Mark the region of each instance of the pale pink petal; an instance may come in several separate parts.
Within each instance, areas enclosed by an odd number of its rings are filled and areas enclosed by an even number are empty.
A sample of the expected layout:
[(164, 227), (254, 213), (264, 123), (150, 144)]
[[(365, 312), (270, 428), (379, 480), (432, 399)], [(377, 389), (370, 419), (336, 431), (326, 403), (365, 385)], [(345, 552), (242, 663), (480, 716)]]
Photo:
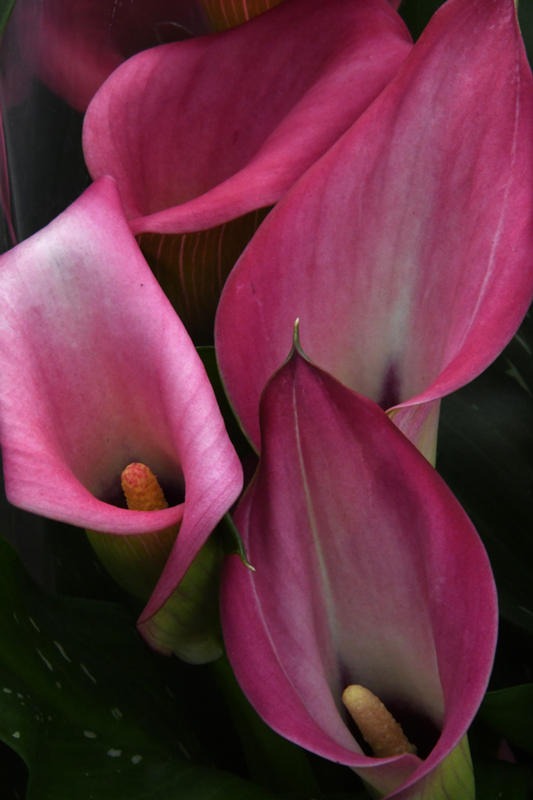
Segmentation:
[[(0, 293), (3, 309), (0, 325), (0, 434), (8, 499), (14, 504), (32, 512), (102, 532), (125, 534), (156, 531), (182, 519), (180, 533), (149, 608), (153, 611), (174, 588), (216, 523), (236, 499), (243, 483), (239, 461), (229, 441), (211, 386), (191, 341), (146, 264), (127, 224), (113, 179), (103, 178), (46, 228), (0, 258)], [(112, 504), (120, 500), (120, 472), (133, 461), (145, 462), (161, 481), (171, 507), (163, 511), (139, 512)]]

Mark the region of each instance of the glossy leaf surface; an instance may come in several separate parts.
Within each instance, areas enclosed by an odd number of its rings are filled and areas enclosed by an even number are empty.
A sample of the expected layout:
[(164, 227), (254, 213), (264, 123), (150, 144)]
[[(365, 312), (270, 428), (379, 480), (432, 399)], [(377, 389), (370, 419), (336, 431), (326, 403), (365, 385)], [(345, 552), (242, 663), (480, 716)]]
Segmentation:
[(533, 522), (533, 505), (531, 491), (533, 479), (533, 325), (530, 312), (511, 343), (489, 368), (472, 383), (443, 400), (439, 432), (437, 468), (468, 513), (480, 534), (491, 558), (498, 588), (500, 609), (504, 617), (523, 628), (533, 632), (533, 589), (531, 578), (533, 567), (533, 545), (531, 537)]
[(214, 800), (273, 800), (276, 796), (239, 778), (194, 764), (192, 758), (203, 758), (196, 741), (184, 722), (179, 700), (170, 695), (155, 658), (136, 635), (132, 617), (118, 604), (45, 596), (25, 574), (12, 549), (0, 539), (0, 685), (0, 738), (25, 758), (31, 774), (26, 800), (117, 800), (120, 796), (138, 800), (153, 800), (155, 793), (162, 800), (204, 800), (208, 796)]
[(533, 684), (529, 684), (487, 693), (479, 713), (485, 723), (495, 730), (511, 743), (529, 752), (533, 752), (533, 733), (531, 725), (531, 720), (533, 716)]

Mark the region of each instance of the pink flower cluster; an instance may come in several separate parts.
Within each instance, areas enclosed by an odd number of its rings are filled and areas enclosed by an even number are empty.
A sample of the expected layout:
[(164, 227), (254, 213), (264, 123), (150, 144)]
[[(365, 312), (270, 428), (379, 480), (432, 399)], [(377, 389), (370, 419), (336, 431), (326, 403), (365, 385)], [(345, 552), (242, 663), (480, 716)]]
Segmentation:
[[(533, 297), (533, 82), (519, 33), (513, 0), (447, 0), (414, 46), (396, 9), (385, 0), (288, 0), (232, 30), (153, 47), (128, 58), (92, 53), (89, 71), (72, 77), (63, 58), (41, 58), (44, 81), (75, 105), (86, 108), (83, 149), (94, 184), (49, 226), (4, 255), (0, 262), (0, 433), (8, 498), (19, 507), (99, 532), (126, 535), (154, 532), (180, 521), (180, 532), (138, 626), (146, 633), (220, 519), (235, 504), (242, 490), (242, 471), (196, 347), (153, 273), (164, 251), (166, 278), (160, 282), (171, 299), (201, 315), (207, 295), (214, 295), (216, 355), (228, 397), (259, 459), (259, 467), (233, 515), (255, 572), (230, 555), (223, 570), (221, 608), (226, 648), (241, 686), (259, 713), (276, 731), (317, 754), (352, 767), (379, 793), (402, 800), (439, 797), (468, 798), (474, 785), (465, 735), (485, 692), (495, 647), (497, 606), (490, 564), (474, 528), (433, 467), (440, 398), (475, 378), (501, 351), (517, 329)], [(374, 692), (407, 728), (411, 719), (423, 719), (435, 736), (418, 736), (419, 753), (380, 758), (365, 754), (353, 734), (340, 698), (347, 683), (359, 683)], [(185, 500), (159, 512), (130, 511), (109, 502), (125, 465), (142, 461)], [(246, 215), (256, 215), (236, 265), (225, 266), (224, 253)]]

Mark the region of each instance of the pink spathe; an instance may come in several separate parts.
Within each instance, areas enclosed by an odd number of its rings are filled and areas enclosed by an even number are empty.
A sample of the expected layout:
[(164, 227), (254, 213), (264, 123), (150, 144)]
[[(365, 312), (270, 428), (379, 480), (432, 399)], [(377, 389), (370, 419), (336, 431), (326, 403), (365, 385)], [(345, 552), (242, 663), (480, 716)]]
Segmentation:
[(86, 114), (83, 139), (86, 162), (93, 179), (107, 173), (116, 179), (133, 232), (180, 233), (207, 229), (278, 201), (299, 176), (337, 140), (388, 84), (413, 46), (403, 21), (386, 0), (287, 0), (243, 25), (225, 32), (151, 49), (136, 56), (117, 69), (94, 98)]
[[(486, 553), (470, 521), (438, 474), (377, 405), (347, 388), (295, 352), (268, 384), (262, 397), (260, 413), (262, 448), (258, 472), (237, 508), (235, 519), (256, 572), (251, 573), (233, 556), (228, 561), (222, 585), (222, 621), (228, 654), (243, 690), (263, 719), (282, 735), (325, 758), (350, 766), (381, 793), (400, 798), (470, 797), (472, 772), (463, 738), (485, 693), (496, 643), (497, 605), (494, 583)], [(364, 755), (353, 735), (341, 699), (344, 688), (353, 683), (367, 687), (396, 715), (424, 760), (412, 754), (380, 759)], [(464, 793), (434, 794), (430, 787), (449, 790), (455, 779), (462, 781)], [(428, 740), (424, 726), (408, 728), (416, 717), (434, 727), (434, 740)], [(444, 763), (447, 756), (456, 759), (451, 767)]]
[(395, 422), (431, 456), (440, 398), (473, 379), (500, 353), (520, 324), (533, 296), (533, 89), (531, 75), (517, 23), (513, 0), (449, 0), (436, 14), (391, 83), (342, 138), (298, 182), (266, 219), (228, 279), (217, 314), (216, 343), (221, 371), (232, 402), (254, 445), (259, 448), (258, 399), (270, 375), (279, 368), (289, 350), (295, 318), (299, 317), (302, 346), (309, 357), (348, 386), (392, 410)]
[[(237, 498), (242, 487), (242, 469), (227, 435), (211, 386), (195, 348), (145, 262), (126, 221), (114, 180), (102, 177), (50, 225), (0, 258), (0, 293), (4, 310), (0, 324), (0, 431), (8, 500), (26, 510), (96, 531), (119, 534), (155, 532), (181, 521), (180, 533), (142, 619), (151, 616), (170, 595), (218, 521)], [(112, 504), (121, 497), (120, 474), (127, 465), (137, 461), (147, 464), (174, 498), (174, 505), (165, 510), (148, 512), (132, 511)]]

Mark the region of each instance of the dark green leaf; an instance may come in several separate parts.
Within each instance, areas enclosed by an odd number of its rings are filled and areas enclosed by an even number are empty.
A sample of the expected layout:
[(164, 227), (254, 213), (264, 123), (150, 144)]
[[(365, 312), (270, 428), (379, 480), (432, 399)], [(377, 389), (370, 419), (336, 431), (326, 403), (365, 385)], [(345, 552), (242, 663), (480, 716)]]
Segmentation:
[(414, 40), (416, 41), (428, 23), (431, 17), (438, 8), (443, 4), (444, 0), (402, 0), (399, 10), (401, 15), (408, 27)]
[(246, 567), (255, 572), (255, 569), (248, 560), (247, 556), (241, 536), (230, 515), (226, 514), (219, 524), (218, 529), (221, 533), (223, 550), (225, 555), (229, 555), (234, 554), (239, 556)]
[(533, 683), (533, 634), (526, 629), (518, 626), (501, 617), (499, 627), (497, 649), (489, 686), (490, 691), (495, 691), (515, 686)]
[(530, 800), (531, 773), (527, 768), (502, 761), (494, 761), (474, 760), (474, 769), (476, 785), (476, 800)]
[(276, 796), (234, 776), (192, 763), (201, 756), (198, 744), (183, 721), (179, 701), (168, 692), (157, 660), (136, 635), (133, 619), (119, 604), (47, 596), (29, 579), (11, 547), (0, 540), (0, 738), (22, 756), (30, 771), (27, 800), (115, 800), (126, 797), (130, 800), (206, 800), (272, 800)]
[(479, 712), (480, 718), (489, 726), (512, 744), (533, 753), (533, 684), (529, 684), (487, 693)]
[(502, 354), (486, 372), (466, 387), (443, 400), (438, 445), (437, 468), (463, 505), (477, 527), (489, 554), (498, 586), (502, 614), (511, 621), (533, 632), (533, 535), (533, 354), (533, 319), (528, 315), (519, 332)]
[(521, 31), (523, 36), (530, 63), (533, 63), (533, 5), (531, 0), (519, 0), (518, 5), (518, 14)]
[(0, 0), (0, 35), (2, 34), (11, 14), (12, 11), (15, 5), (16, 0)]
[(70, 525), (52, 520), (43, 520), (52, 546), (56, 590), (59, 594), (81, 598), (119, 602), (128, 604), (132, 597), (121, 589), (108, 573), (91, 546), (84, 530)]

